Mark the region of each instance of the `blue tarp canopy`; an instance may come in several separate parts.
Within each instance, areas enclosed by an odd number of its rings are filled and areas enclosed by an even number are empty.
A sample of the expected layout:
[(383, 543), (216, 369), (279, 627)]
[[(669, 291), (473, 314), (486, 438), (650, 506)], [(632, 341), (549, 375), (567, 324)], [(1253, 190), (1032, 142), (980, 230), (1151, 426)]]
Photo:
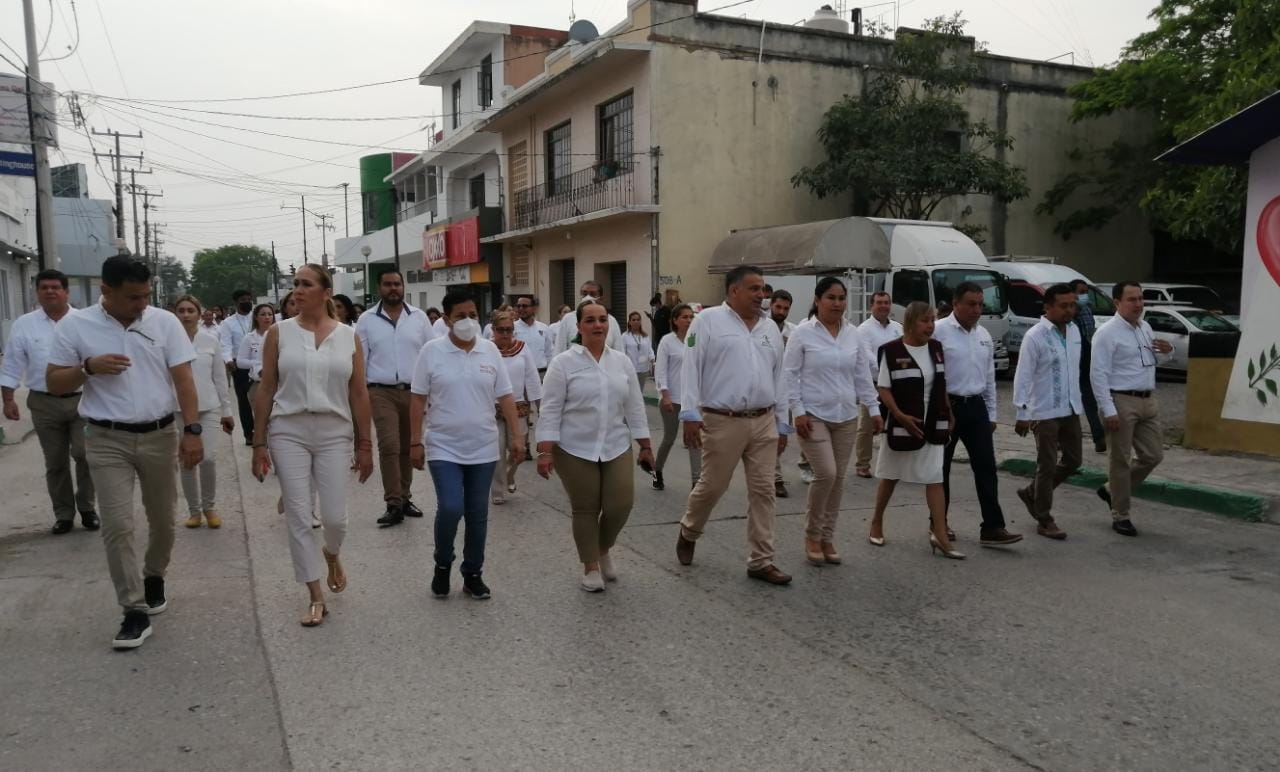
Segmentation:
[(1211, 127), (1160, 155), (1156, 160), (1163, 162), (1194, 165), (1234, 165), (1246, 163), (1254, 150), (1280, 135), (1280, 90)]

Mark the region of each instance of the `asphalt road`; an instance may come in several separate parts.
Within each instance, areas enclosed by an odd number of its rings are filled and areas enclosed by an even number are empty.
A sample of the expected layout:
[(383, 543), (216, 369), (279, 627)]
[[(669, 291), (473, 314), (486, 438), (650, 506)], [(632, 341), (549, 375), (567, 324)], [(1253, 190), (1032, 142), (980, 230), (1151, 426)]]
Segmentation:
[[(142, 650), (119, 654), (108, 647), (119, 617), (97, 537), (78, 529), (67, 537), (46, 537), (35, 439), (0, 450), (0, 683), (0, 769), (422, 769), (872, 768), (877, 769), (1274, 769), (1280, 750), (1273, 719), (1280, 707), (1280, 574), (1276, 526), (1241, 523), (1179, 508), (1138, 505), (1139, 539), (1116, 537), (1101, 506), (1088, 490), (1062, 489), (1056, 516), (1071, 538), (1062, 544), (1035, 537), (1007, 551), (980, 550), (971, 485), (960, 481), (952, 516), (967, 562), (929, 556), (921, 490), (903, 485), (887, 523), (888, 546), (876, 549), (864, 541), (873, 482), (850, 480), (838, 535), (844, 566), (816, 568), (801, 563), (804, 503), (791, 449), (784, 461), (796, 493), (779, 503), (779, 564), (797, 577), (789, 588), (766, 587), (745, 578), (745, 491), (737, 482), (721, 504), (690, 568), (676, 563), (673, 545), (689, 477), (674, 453), (665, 493), (638, 488), (635, 510), (617, 553), (622, 579), (599, 596), (580, 592), (563, 489), (521, 468), (519, 493), (491, 513), (487, 580), (495, 592), (492, 601), (429, 597), (431, 518), (380, 531), (378, 481), (353, 488), (345, 559), (352, 582), (320, 629), (299, 627), (306, 592), (294, 584), (272, 479), (261, 485), (247, 475), (248, 448), (222, 441), (224, 530), (180, 531), (170, 576), (171, 606)], [(1013, 494), (1013, 478), (1002, 478), (1002, 496), (1013, 530), (1033, 531)], [(413, 484), (420, 504), (431, 513), (430, 482), (423, 474)]]

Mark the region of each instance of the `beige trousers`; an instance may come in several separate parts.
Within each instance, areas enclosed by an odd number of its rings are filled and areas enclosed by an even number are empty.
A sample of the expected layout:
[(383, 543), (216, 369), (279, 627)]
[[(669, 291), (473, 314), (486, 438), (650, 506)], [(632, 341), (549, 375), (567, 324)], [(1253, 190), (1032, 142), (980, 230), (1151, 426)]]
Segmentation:
[(1033, 502), (1033, 516), (1041, 525), (1055, 522), (1052, 513), (1054, 490), (1078, 470), (1082, 462), (1082, 431), (1078, 414), (1065, 417), (1033, 421), (1033, 432), (1037, 450), (1037, 463), (1034, 476), (1025, 489)]
[(808, 490), (807, 504), (806, 537), (812, 540), (831, 543), (843, 493), (845, 476), (854, 447), (858, 428), (858, 418), (838, 423), (812, 419), (809, 439), (800, 438), (799, 443), (812, 468), (813, 478)]
[(629, 517), (634, 502), (634, 464), (633, 453), (630, 449), (619, 457), (606, 462), (588, 461), (569, 454), (557, 446), (552, 450), (557, 473), (569, 498), (572, 512), (572, 530), (580, 561), (585, 565), (597, 562), (600, 554), (612, 548)]
[(1154, 397), (1145, 398), (1113, 393), (1113, 398), (1121, 425), (1117, 432), (1107, 432), (1109, 459), (1108, 487), (1112, 501), (1112, 516), (1115, 521), (1129, 518), (1132, 492), (1163, 459), (1163, 433), (1159, 418), (1159, 403)]
[(378, 441), (379, 467), (384, 494), (384, 501), (391, 503), (402, 503), (410, 500), (413, 469), (409, 459), (410, 431), (410, 391), (375, 387), (369, 389), (372, 418)]
[[(491, 498), (506, 498), (508, 487), (515, 484), (517, 465), (511, 462), (509, 434), (505, 420), (497, 417), (496, 421), (499, 435), (498, 446), (499, 457), (496, 464), (491, 485)], [(518, 429), (523, 430), (527, 429), (524, 419), (518, 419)]]
[(348, 523), (346, 500), (354, 437), (351, 421), (335, 414), (309, 414), (271, 416), (267, 443), (272, 463), (279, 481), (296, 582), (303, 583), (318, 581), (327, 574), (327, 567), (317, 546), (312, 520), (313, 500), (323, 525), (322, 538), (326, 549), (332, 554), (339, 554), (344, 541)]
[[(177, 454), (179, 442), (179, 421), (163, 429), (142, 434), (137, 434), (90, 425), (85, 426), (86, 456), (96, 491), (109, 570), (119, 603), (126, 610), (147, 610), (142, 577), (163, 577), (169, 564), (174, 538), (174, 518), (177, 501)], [(139, 483), (149, 534), (142, 570), (139, 574), (134, 541), (134, 517), (133, 498), (135, 477)]]
[(874, 440), (874, 425), (868, 409), (864, 406), (860, 405), (855, 447), (855, 471), (870, 473)]
[[(26, 404), (44, 457), (46, 485), (56, 520), (71, 521), (77, 512), (91, 512), (95, 510), (95, 491), (85, 456), (84, 423), (78, 413), (79, 397), (61, 398), (37, 392), (29, 392)], [(75, 487), (72, 486), (72, 460), (75, 464)]]
[[(202, 434), (204, 457), (201, 463), (194, 468), (180, 467), (180, 477), (183, 493), (187, 503), (189, 515), (195, 515), (214, 510), (216, 505), (216, 443), (221, 433), (221, 415), (219, 410), (209, 410), (199, 413), (199, 421), (202, 427)], [(180, 413), (175, 415), (175, 422), (181, 424), (182, 418)]]
[(773, 536), (775, 521), (775, 506), (773, 478), (777, 457), (778, 434), (773, 410), (755, 418), (736, 418), (706, 413), (701, 434), (702, 450), (700, 476), (688, 499), (686, 510), (681, 521), (681, 531), (686, 539), (696, 541), (702, 534), (713, 509), (731, 482), (734, 470), (740, 462), (744, 465), (748, 496), (747, 536), (750, 551), (748, 565), (752, 570), (772, 565), (774, 555)]

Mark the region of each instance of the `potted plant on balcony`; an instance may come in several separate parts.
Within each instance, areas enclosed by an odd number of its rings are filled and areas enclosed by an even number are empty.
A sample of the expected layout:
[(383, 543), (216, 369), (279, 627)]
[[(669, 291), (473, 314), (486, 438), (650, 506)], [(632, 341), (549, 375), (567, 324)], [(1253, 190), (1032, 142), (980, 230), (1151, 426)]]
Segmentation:
[(618, 161), (614, 159), (607, 159), (596, 163), (594, 168), (595, 170), (595, 182), (602, 182), (616, 177), (620, 171), (620, 165)]

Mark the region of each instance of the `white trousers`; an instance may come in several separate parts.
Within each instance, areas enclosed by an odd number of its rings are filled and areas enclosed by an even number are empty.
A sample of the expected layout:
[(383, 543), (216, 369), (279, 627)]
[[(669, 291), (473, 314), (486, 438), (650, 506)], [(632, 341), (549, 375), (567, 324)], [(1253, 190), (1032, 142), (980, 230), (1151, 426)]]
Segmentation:
[[(199, 413), (199, 422), (202, 427), (202, 438), (204, 449), (204, 459), (196, 468), (189, 468), (180, 465), (180, 480), (190, 515), (197, 515), (214, 509), (216, 496), (216, 443), (221, 433), (221, 416), (219, 410), (210, 410)], [(175, 421), (181, 425), (181, 414), (177, 414)]]
[(350, 472), (354, 435), (351, 421), (333, 414), (272, 416), (269, 423), (268, 447), (281, 489), (296, 580), (300, 583), (318, 581), (328, 574), (312, 528), (312, 501), (318, 498), (318, 511), (323, 527), (324, 546), (332, 555), (340, 552), (347, 528), (346, 487)]

